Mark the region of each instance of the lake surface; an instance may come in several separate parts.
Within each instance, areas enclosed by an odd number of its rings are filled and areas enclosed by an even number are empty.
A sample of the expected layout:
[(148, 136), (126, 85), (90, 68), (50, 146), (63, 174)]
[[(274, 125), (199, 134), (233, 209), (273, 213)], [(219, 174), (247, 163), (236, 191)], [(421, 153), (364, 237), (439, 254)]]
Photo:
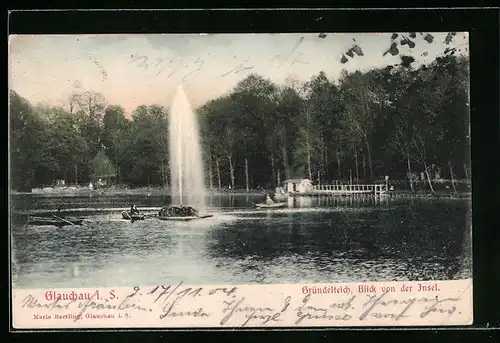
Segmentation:
[(34, 212), (62, 208), (65, 214), (86, 217), (85, 225), (58, 228), (49, 226), (27, 226), (20, 223), (12, 223), (13, 285), (20, 288), (91, 287), (112, 287), (142, 285), (170, 284), (182, 281), (187, 284), (241, 284), (388, 281), (461, 279), (471, 277), (471, 231), (470, 200), (403, 199), (366, 197), (361, 199), (328, 197), (316, 198), (297, 198), (290, 200), (288, 208), (269, 210), (255, 210), (252, 204), (263, 200), (262, 196), (215, 196), (210, 198), (210, 211), (215, 217), (191, 222), (166, 222), (153, 218), (132, 223), (121, 219), (120, 211), (133, 203), (140, 207), (160, 207), (169, 202), (168, 197), (148, 196), (93, 196), (67, 197), (26, 195), (12, 197), (12, 210)]

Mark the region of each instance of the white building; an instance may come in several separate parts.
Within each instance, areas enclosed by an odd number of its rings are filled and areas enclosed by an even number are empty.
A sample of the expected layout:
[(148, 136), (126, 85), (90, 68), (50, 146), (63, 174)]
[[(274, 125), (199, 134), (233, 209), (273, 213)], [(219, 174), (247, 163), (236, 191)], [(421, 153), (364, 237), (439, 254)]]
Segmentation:
[(313, 185), (311, 180), (307, 179), (288, 179), (283, 182), (284, 186), (284, 189), (285, 193), (292, 193), (292, 194), (296, 193), (301, 194), (308, 193), (313, 191)]

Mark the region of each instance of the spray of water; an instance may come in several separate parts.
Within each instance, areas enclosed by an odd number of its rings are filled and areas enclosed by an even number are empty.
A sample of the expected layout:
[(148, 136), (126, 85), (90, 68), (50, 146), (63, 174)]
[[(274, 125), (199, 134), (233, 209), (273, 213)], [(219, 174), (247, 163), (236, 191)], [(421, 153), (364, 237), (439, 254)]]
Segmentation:
[(198, 123), (196, 115), (192, 109), (181, 84), (177, 89), (170, 109), (169, 120), (169, 144), (170, 162), (172, 203), (175, 205), (187, 205), (195, 207), (201, 212), (206, 211), (206, 191), (204, 181), (204, 172), (200, 142), (200, 137)]

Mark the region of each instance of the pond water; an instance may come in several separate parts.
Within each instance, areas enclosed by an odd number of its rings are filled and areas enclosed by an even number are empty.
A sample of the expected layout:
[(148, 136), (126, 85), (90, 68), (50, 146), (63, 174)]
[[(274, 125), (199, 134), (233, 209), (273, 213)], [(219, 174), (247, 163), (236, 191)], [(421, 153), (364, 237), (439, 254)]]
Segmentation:
[(132, 223), (121, 219), (120, 211), (133, 203), (140, 207), (159, 207), (169, 202), (169, 198), (154, 196), (94, 196), (66, 197), (25, 195), (12, 198), (13, 211), (43, 211), (61, 208), (65, 214), (85, 217), (84, 225), (58, 228), (50, 226), (29, 226), (15, 222), (11, 225), (13, 273), (13, 287), (24, 288), (89, 287), (112, 287), (142, 285), (170, 284), (182, 281), (186, 284), (243, 284), (389, 281), (458, 279), (471, 277), (471, 235), (470, 200), (401, 199), (387, 198), (297, 198), (290, 200), (287, 208), (268, 210), (256, 210), (253, 204), (262, 200), (262, 196), (214, 196), (209, 199), (211, 218), (188, 222), (168, 222), (152, 218)]

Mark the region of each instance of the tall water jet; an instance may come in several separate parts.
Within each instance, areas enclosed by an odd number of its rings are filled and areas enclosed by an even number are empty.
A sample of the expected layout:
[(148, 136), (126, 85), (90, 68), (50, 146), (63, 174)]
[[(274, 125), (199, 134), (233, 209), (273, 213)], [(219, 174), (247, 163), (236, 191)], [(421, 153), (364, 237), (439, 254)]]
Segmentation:
[(182, 86), (183, 85), (179, 85), (173, 100), (169, 116), (169, 143), (172, 205), (176, 205), (193, 206), (201, 212), (206, 211), (206, 204), (205, 199), (206, 191), (204, 181), (204, 173), (201, 149), (199, 128), (197, 118), (195, 113), (192, 109)]

